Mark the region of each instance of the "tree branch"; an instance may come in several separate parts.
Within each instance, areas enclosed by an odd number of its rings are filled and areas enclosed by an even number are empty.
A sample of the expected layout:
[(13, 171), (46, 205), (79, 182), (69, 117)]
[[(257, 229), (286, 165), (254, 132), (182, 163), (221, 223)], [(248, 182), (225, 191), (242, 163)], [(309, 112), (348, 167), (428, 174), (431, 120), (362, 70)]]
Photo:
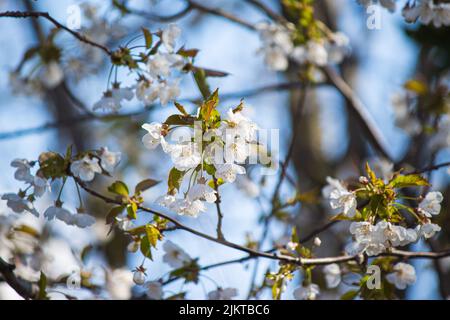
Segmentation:
[(21, 296), (26, 300), (33, 299), (37, 298), (37, 293), (32, 283), (25, 280), (16, 276), (13, 271), (16, 267), (14, 265), (10, 265), (1, 258), (0, 259), (0, 273), (7, 284), (17, 292)]
[(111, 56), (112, 52), (108, 48), (89, 39), (85, 36), (65, 26), (57, 21), (57, 20), (50, 16), (48, 12), (30, 11), (7, 11), (5, 12), (0, 12), (0, 17), (23, 18), (37, 18), (41, 17), (46, 19), (52, 23), (56, 27), (59, 29), (62, 29), (69, 33), (80, 41), (95, 47), (99, 48), (107, 54)]

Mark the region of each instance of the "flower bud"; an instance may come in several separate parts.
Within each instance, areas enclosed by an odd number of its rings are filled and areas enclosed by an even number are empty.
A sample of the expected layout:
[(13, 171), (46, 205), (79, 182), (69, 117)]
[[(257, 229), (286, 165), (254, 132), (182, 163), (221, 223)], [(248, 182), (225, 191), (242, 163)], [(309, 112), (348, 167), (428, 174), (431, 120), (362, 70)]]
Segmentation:
[(368, 178), (364, 176), (360, 176), (359, 178), (359, 182), (363, 184), (368, 184), (369, 182)]
[(136, 285), (141, 285), (145, 283), (146, 277), (144, 272), (142, 271), (136, 271), (133, 276), (133, 280)]
[(315, 237), (314, 240), (314, 245), (318, 247), (321, 245), (321, 239), (319, 237)]

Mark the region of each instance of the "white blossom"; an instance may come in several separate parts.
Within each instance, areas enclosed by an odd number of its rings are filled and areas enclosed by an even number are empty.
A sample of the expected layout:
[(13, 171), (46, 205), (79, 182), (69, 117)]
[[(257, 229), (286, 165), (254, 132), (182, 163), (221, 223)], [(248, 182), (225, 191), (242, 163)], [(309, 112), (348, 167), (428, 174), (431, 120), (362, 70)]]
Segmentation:
[(208, 299), (211, 300), (230, 300), (238, 295), (238, 293), (237, 289), (233, 288), (220, 288), (220, 287), (215, 290), (208, 293)]
[(11, 209), (16, 213), (22, 213), (23, 211), (27, 211), (36, 216), (37, 217), (39, 217), (39, 214), (33, 206), (33, 204), (28, 200), (19, 196), (18, 194), (12, 193), (5, 193), (7, 194), (3, 194), (1, 199), (7, 201), (7, 206)]
[(153, 300), (161, 300), (163, 295), (162, 285), (161, 282), (157, 281), (149, 281), (144, 284), (145, 289), (146, 287), (146, 292), (148, 297)]
[(33, 187), (33, 192), (34, 196), (38, 197), (42, 197), (46, 192), (50, 190), (50, 185), (47, 179), (39, 177), (40, 176), (35, 176), (33, 179), (32, 185)]
[(187, 142), (171, 145), (162, 140), (161, 142), (163, 147), (163, 150), (170, 155), (176, 169), (183, 171), (197, 167), (201, 163), (202, 159), (198, 144), (194, 142)]
[(178, 269), (184, 266), (185, 264), (190, 263), (191, 259), (189, 255), (182, 249), (177, 245), (168, 239), (163, 245), (163, 249), (165, 253), (163, 257), (163, 261), (168, 264), (173, 268)]
[(342, 214), (346, 216), (351, 218), (355, 216), (357, 203), (356, 196), (353, 192), (349, 191), (338, 181), (332, 178), (327, 177), (327, 181), (329, 185), (321, 192), (326, 195), (329, 194), (330, 205), (332, 209), (342, 209)]
[(173, 52), (175, 47), (176, 41), (176, 40), (181, 34), (181, 29), (175, 24), (171, 23), (162, 31), (162, 35), (161, 38), (164, 45), (169, 52)]
[(416, 229), (417, 233), (418, 233), (418, 237), (423, 237), (426, 239), (428, 239), (434, 236), (436, 233), (441, 231), (441, 227), (439, 225), (428, 222), (422, 225), (418, 225)]
[(246, 172), (245, 168), (242, 166), (232, 163), (225, 163), (223, 164), (217, 164), (216, 167), (216, 175), (215, 173), (216, 178), (221, 179), (225, 182), (232, 183), (236, 180), (236, 175), (239, 174), (245, 174)]
[(152, 55), (147, 63), (148, 70), (150, 75), (154, 78), (162, 77), (166, 78), (170, 76), (173, 69), (181, 69), (184, 63), (183, 57), (179, 55), (170, 53), (165, 53), (157, 52), (156, 54)]
[(196, 200), (203, 200), (209, 203), (213, 203), (216, 202), (217, 198), (217, 191), (212, 188), (209, 185), (201, 183), (197, 183), (191, 187), (187, 195), (188, 198), (193, 201)]
[(32, 183), (34, 178), (30, 171), (31, 167), (32, 168), (31, 164), (28, 160), (24, 159), (16, 159), (11, 162), (11, 166), (15, 168), (16, 168), (16, 170), (14, 174), (15, 179), (19, 181), (23, 181), (28, 183)]
[(266, 63), (272, 70), (279, 71), (283, 71), (287, 69), (288, 65), (288, 58), (293, 49), (293, 43), (291, 37), (291, 31), (286, 27), (280, 24), (279, 24), (265, 22), (257, 24), (256, 28), (262, 41), (262, 48), (258, 51), (264, 53)]
[(315, 300), (317, 296), (318, 296), (320, 292), (319, 287), (317, 284), (308, 284), (310, 285), (300, 287), (294, 290), (293, 294), (295, 299), (300, 300)]
[(434, 0), (418, 0), (413, 3), (409, 3), (403, 8), (402, 13), (404, 17), (407, 22), (414, 22), (418, 20), (424, 24), (433, 24), (437, 28), (450, 25), (450, 3), (446, 2), (438, 2)]
[(110, 90), (105, 92), (102, 97), (99, 101), (95, 103), (93, 109), (94, 111), (100, 109), (106, 111), (117, 112), (122, 106), (122, 102), (125, 100), (129, 101), (133, 99), (134, 95), (133, 88), (124, 87), (124, 88), (115, 86)]
[(399, 93), (394, 93), (391, 97), (391, 103), (393, 108), (395, 119), (395, 124), (400, 128), (404, 130), (411, 135), (415, 135), (419, 133), (422, 129), (420, 122), (416, 118), (411, 116), (412, 111), (410, 103), (406, 94), (402, 92)]
[(117, 166), (121, 159), (121, 153), (119, 152), (115, 152), (109, 151), (107, 147), (103, 147), (100, 151), (100, 163), (102, 168), (106, 171), (110, 173), (114, 171), (115, 167)]
[(71, 172), (77, 177), (84, 181), (91, 181), (95, 178), (95, 173), (102, 173), (102, 170), (99, 164), (99, 159), (94, 157), (92, 159), (89, 155), (85, 155), (82, 159), (73, 161), (70, 167)]
[(151, 123), (146, 123), (142, 125), (143, 129), (148, 131), (148, 133), (143, 136), (142, 141), (145, 147), (149, 149), (154, 149), (161, 143), (161, 139), (163, 139), (162, 130), (162, 123), (153, 122)]
[(335, 263), (328, 265), (324, 267), (323, 271), (325, 275), (325, 278), (327, 285), (328, 288), (334, 288), (338, 286), (341, 280), (341, 271), (339, 265)]
[(254, 182), (246, 176), (238, 176), (236, 180), (236, 186), (241, 190), (245, 192), (249, 197), (254, 198), (258, 197), (261, 191), (259, 185)]
[(443, 201), (443, 197), (441, 193), (437, 191), (432, 191), (434, 192), (429, 192), (425, 197), (419, 204), (418, 209), (418, 211), (427, 217), (432, 217), (432, 215), (437, 215), (440, 213), (441, 209), (441, 204), (439, 204)]
[(396, 264), (393, 268), (393, 272), (386, 276), (387, 281), (395, 285), (399, 289), (403, 290), (409, 285), (415, 284), (416, 279), (416, 275), (414, 267), (412, 265), (401, 262)]

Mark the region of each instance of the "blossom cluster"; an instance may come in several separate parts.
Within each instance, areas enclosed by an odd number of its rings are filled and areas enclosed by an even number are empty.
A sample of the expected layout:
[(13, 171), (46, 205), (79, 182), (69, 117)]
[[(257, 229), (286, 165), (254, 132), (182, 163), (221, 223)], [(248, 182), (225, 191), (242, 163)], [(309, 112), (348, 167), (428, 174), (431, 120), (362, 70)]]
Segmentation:
[[(88, 214), (84, 214), (84, 210), (80, 203), (77, 214), (73, 214), (68, 210), (62, 207), (63, 203), (61, 197), (67, 176), (66, 170), (69, 170), (71, 175), (83, 181), (90, 181), (94, 179), (96, 173), (100, 174), (104, 173), (109, 174), (119, 163), (121, 154), (117, 152), (111, 152), (105, 147), (98, 150), (93, 151), (78, 156), (78, 158), (71, 159), (69, 154), (65, 158), (55, 153), (50, 152), (41, 154), (38, 161), (29, 161), (25, 159), (16, 159), (11, 162), (11, 166), (15, 168), (14, 176), (16, 180), (23, 182), (28, 186), (24, 189), (20, 189), (18, 193), (6, 193), (2, 195), (2, 200), (6, 200), (6, 205), (16, 213), (29, 212), (39, 218), (39, 214), (34, 205), (36, 199), (41, 197), (50, 190), (51, 183), (57, 178), (61, 178), (63, 182), (58, 197), (52, 206), (48, 207), (44, 212), (44, 217), (49, 220), (57, 219), (64, 222), (68, 225), (76, 226), (82, 228), (88, 227), (95, 223), (95, 219)], [(32, 171), (33, 167), (39, 167), (33, 175)]]
[[(132, 60), (131, 55), (131, 51), (127, 48), (122, 48), (118, 50), (113, 58), (113, 63), (120, 65), (124, 65), (133, 70), (138, 68), (138, 78), (135, 84), (129, 87), (121, 87), (119, 82), (116, 81), (112, 83), (112, 88), (104, 92), (103, 96), (99, 101), (94, 104), (93, 111), (98, 109), (116, 112), (121, 108), (124, 101), (130, 101), (135, 97), (147, 106), (158, 100), (161, 105), (165, 105), (179, 96), (180, 92), (179, 84), (181, 79), (180, 73), (188, 62), (186, 52), (182, 49), (175, 51), (176, 42), (181, 34), (181, 29), (175, 24), (170, 24), (163, 30), (155, 34), (160, 38), (159, 42), (152, 47), (148, 42), (148, 53), (141, 53), (141, 60)], [(146, 31), (145, 36), (150, 37), (149, 31)], [(139, 66), (144, 64), (144, 68)]]
[[(450, 3), (438, 0), (408, 0), (405, 4), (402, 10), (402, 14), (406, 22), (413, 23), (418, 20), (425, 25), (433, 24), (432, 25), (437, 28), (450, 25)], [(392, 12), (396, 11), (396, 0), (357, 0), (358, 3), (366, 7), (370, 5), (378, 4)]]
[[(223, 118), (216, 109), (218, 102), (218, 95), (217, 90), (199, 109), (196, 116), (186, 115), (172, 116), (164, 123), (148, 123), (141, 126), (148, 132), (142, 139), (143, 143), (148, 149), (152, 150), (161, 145), (162, 150), (170, 156), (174, 166), (169, 175), (169, 187), (168, 194), (164, 195), (157, 199), (157, 203), (174, 211), (181, 215), (197, 217), (199, 213), (206, 211), (205, 203), (213, 203), (217, 201), (217, 187), (222, 184), (235, 182), (237, 175), (244, 175), (247, 171), (242, 164), (256, 152), (257, 125), (242, 114), (243, 102), (236, 109), (229, 109)], [(189, 127), (189, 133), (184, 132), (175, 143), (170, 143), (167, 138), (168, 133), (180, 126)], [(179, 193), (183, 177), (190, 174), (189, 185), (183, 197), (175, 197)], [(208, 181), (208, 176), (212, 178)]]
[(287, 69), (289, 65), (289, 60), (292, 60), (302, 65), (307, 64), (322, 67), (331, 64), (338, 64), (342, 62), (345, 57), (350, 51), (349, 40), (347, 36), (340, 32), (330, 33), (325, 37), (315, 39), (311, 39), (304, 43), (295, 45), (294, 40), (294, 34), (295, 28), (290, 25), (285, 26), (281, 24), (262, 22), (257, 25), (257, 29), (261, 38), (263, 47), (259, 50), (264, 54), (266, 64), (272, 69), (276, 71), (283, 71)]

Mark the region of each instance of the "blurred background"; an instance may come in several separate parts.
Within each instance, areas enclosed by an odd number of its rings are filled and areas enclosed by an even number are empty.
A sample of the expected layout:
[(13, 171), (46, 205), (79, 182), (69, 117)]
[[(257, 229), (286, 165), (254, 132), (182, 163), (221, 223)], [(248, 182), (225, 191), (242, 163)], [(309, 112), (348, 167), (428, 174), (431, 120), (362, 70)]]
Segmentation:
[[(134, 101), (125, 104), (120, 112), (137, 114), (100, 121), (87, 116), (79, 101), (90, 109), (105, 91), (110, 66), (107, 57), (99, 54), (95, 72), (77, 80), (77, 69), (64, 68), (64, 84), (38, 97), (23, 92), (13, 93), (8, 74), (16, 68), (27, 49), (41, 40), (53, 27), (44, 19), (1, 19), (0, 23), (0, 155), (0, 194), (17, 191), (22, 185), (13, 178), (14, 170), (9, 164), (14, 158), (36, 159), (40, 153), (48, 150), (64, 152), (70, 143), (77, 150), (97, 149), (105, 145), (111, 150), (122, 152), (122, 160), (114, 176), (132, 186), (146, 177), (166, 181), (170, 165), (167, 156), (159, 150), (149, 151), (143, 147), (141, 139), (145, 132), (140, 127), (144, 122), (160, 121), (176, 111), (172, 104), (140, 112), (143, 107)], [(299, 90), (268, 90), (253, 96), (247, 96), (253, 89), (296, 80), (293, 72), (278, 73), (268, 70), (263, 61), (263, 56), (257, 53), (261, 43), (256, 33), (219, 17), (194, 11), (176, 21), (183, 31), (180, 43), (201, 50), (196, 59), (197, 65), (230, 73), (226, 78), (211, 78), (211, 88), (220, 87), (222, 111), (238, 104), (241, 98), (245, 98), (246, 112), (261, 128), (280, 129), (279, 159), (283, 159), (288, 147), (293, 127), (298, 126), (300, 131), (288, 173), (298, 181), (299, 190), (319, 192), (328, 175), (343, 178), (358, 174), (364, 161), (376, 155), (340, 94), (331, 86), (322, 86), (308, 92), (306, 109), (300, 123), (293, 119), (291, 111), (299, 98)], [(366, 105), (371, 116), (385, 137), (393, 160), (402, 161), (414, 143), (405, 132), (395, 126), (390, 96), (402, 89), (404, 82), (418, 73), (427, 74), (420, 61), (425, 53), (424, 44), (414, 40), (406, 30), (415, 30), (419, 27), (406, 25), (398, 12), (393, 14), (381, 8), (381, 29), (369, 30), (366, 26), (367, 15), (364, 8), (352, 0), (317, 0), (315, 13), (333, 30), (340, 30), (349, 36), (352, 49), (351, 54), (340, 67), (343, 76)], [(85, 268), (134, 268), (142, 262), (142, 254), (127, 253), (128, 240), (116, 230), (106, 237), (108, 229), (103, 222), (109, 206), (85, 196), (89, 213), (97, 217), (96, 225), (87, 229), (77, 229), (56, 221), (46, 223), (26, 213), (18, 218), (20, 222), (35, 226), (46, 235), (42, 250), (53, 255), (51, 272), (56, 276), (69, 272), (80, 263), (75, 257), (88, 245), (96, 246), (83, 263)], [(223, 232), (228, 240), (238, 243), (260, 238), (263, 231), (260, 219), (270, 208), (270, 198), (277, 180), (277, 176), (266, 176), (263, 181), (255, 174), (260, 195), (251, 198), (243, 189), (230, 184), (221, 189), (224, 218)], [(0, 3), (0, 11), (31, 9), (49, 12), (51, 16), (63, 23), (68, 19), (68, 7), (86, 2), (97, 5), (99, 13), (113, 26), (120, 26), (119, 34), (108, 42), (108, 47), (114, 48), (138, 34), (142, 26), (154, 31), (166, 24), (130, 14), (122, 18), (110, 1), (6, 1)], [(268, 269), (276, 269), (276, 263), (262, 259), (206, 270), (197, 285), (175, 281), (164, 288), (169, 292), (188, 291), (188, 299), (202, 299), (217, 286), (238, 288), (240, 298), (248, 297), (252, 279), (259, 285)], [(443, 259), (437, 267), (431, 260), (414, 261), (418, 281), (403, 294), (410, 299), (447, 299), (450, 288), (450, 259)], [(198, 238), (182, 231), (175, 231), (166, 236), (205, 265), (241, 257), (242, 253)], [(330, 216), (325, 203), (296, 206), (287, 211), (288, 217), (304, 235), (326, 222)], [(235, 0), (198, 1), (208, 7), (220, 8), (252, 23), (268, 20), (264, 13), (245, 1)], [(316, 250), (319, 256), (338, 255), (348, 239), (348, 223), (342, 222), (320, 235), (323, 244)], [(172, 15), (185, 7), (182, 0), (132, 0), (127, 3), (134, 8), (162, 15)], [(215, 233), (216, 217), (213, 206), (197, 219), (179, 217), (184, 223), (210, 235)], [(170, 270), (162, 261), (162, 247), (154, 253), (154, 261), (145, 261), (148, 279), (158, 279)], [(272, 221), (263, 248), (270, 248), (273, 241), (281, 240), (289, 228), (281, 221)], [(78, 55), (79, 43), (69, 35), (61, 33), (57, 37), (63, 48), (63, 56)], [(198, 98), (199, 94), (190, 76), (185, 76), (181, 85), (181, 100)], [(446, 189), (449, 180), (444, 168), (433, 175), (434, 188)], [(65, 206), (74, 209), (77, 204), (75, 187), (71, 186), (64, 190)], [(166, 191), (164, 182), (143, 195), (149, 204)], [(59, 188), (55, 184), (46, 200), (39, 203), (38, 209), (41, 213), (51, 202)], [(4, 283), (0, 283), (0, 299), (13, 298), (17, 295)], [(112, 182), (112, 178), (98, 177), (93, 185), (103, 191)], [(338, 290), (324, 291), (320, 298), (334, 298), (346, 291), (345, 285)], [(302, 279), (291, 280), (283, 299), (292, 299), (292, 291)], [(118, 76), (123, 85), (131, 84), (135, 78), (125, 71)], [(265, 5), (282, 14), (279, 1), (265, 0)], [(292, 186), (285, 184), (280, 191), (283, 196), (292, 195)], [(448, 161), (449, 153), (445, 149), (437, 155), (437, 160)], [(6, 216), (11, 212), (1, 200), (0, 215)], [(428, 244), (418, 242), (413, 249), (428, 250)], [(448, 238), (440, 237), (435, 245), (443, 248)], [(79, 289), (74, 296), (89, 297), (89, 293)], [(261, 291), (260, 298), (270, 298), (270, 291)], [(141, 215), (142, 224), (151, 219)], [(134, 294), (138, 296), (141, 289), (134, 288)], [(446, 206), (441, 215), (448, 217)], [(448, 222), (440, 225), (448, 229)]]

